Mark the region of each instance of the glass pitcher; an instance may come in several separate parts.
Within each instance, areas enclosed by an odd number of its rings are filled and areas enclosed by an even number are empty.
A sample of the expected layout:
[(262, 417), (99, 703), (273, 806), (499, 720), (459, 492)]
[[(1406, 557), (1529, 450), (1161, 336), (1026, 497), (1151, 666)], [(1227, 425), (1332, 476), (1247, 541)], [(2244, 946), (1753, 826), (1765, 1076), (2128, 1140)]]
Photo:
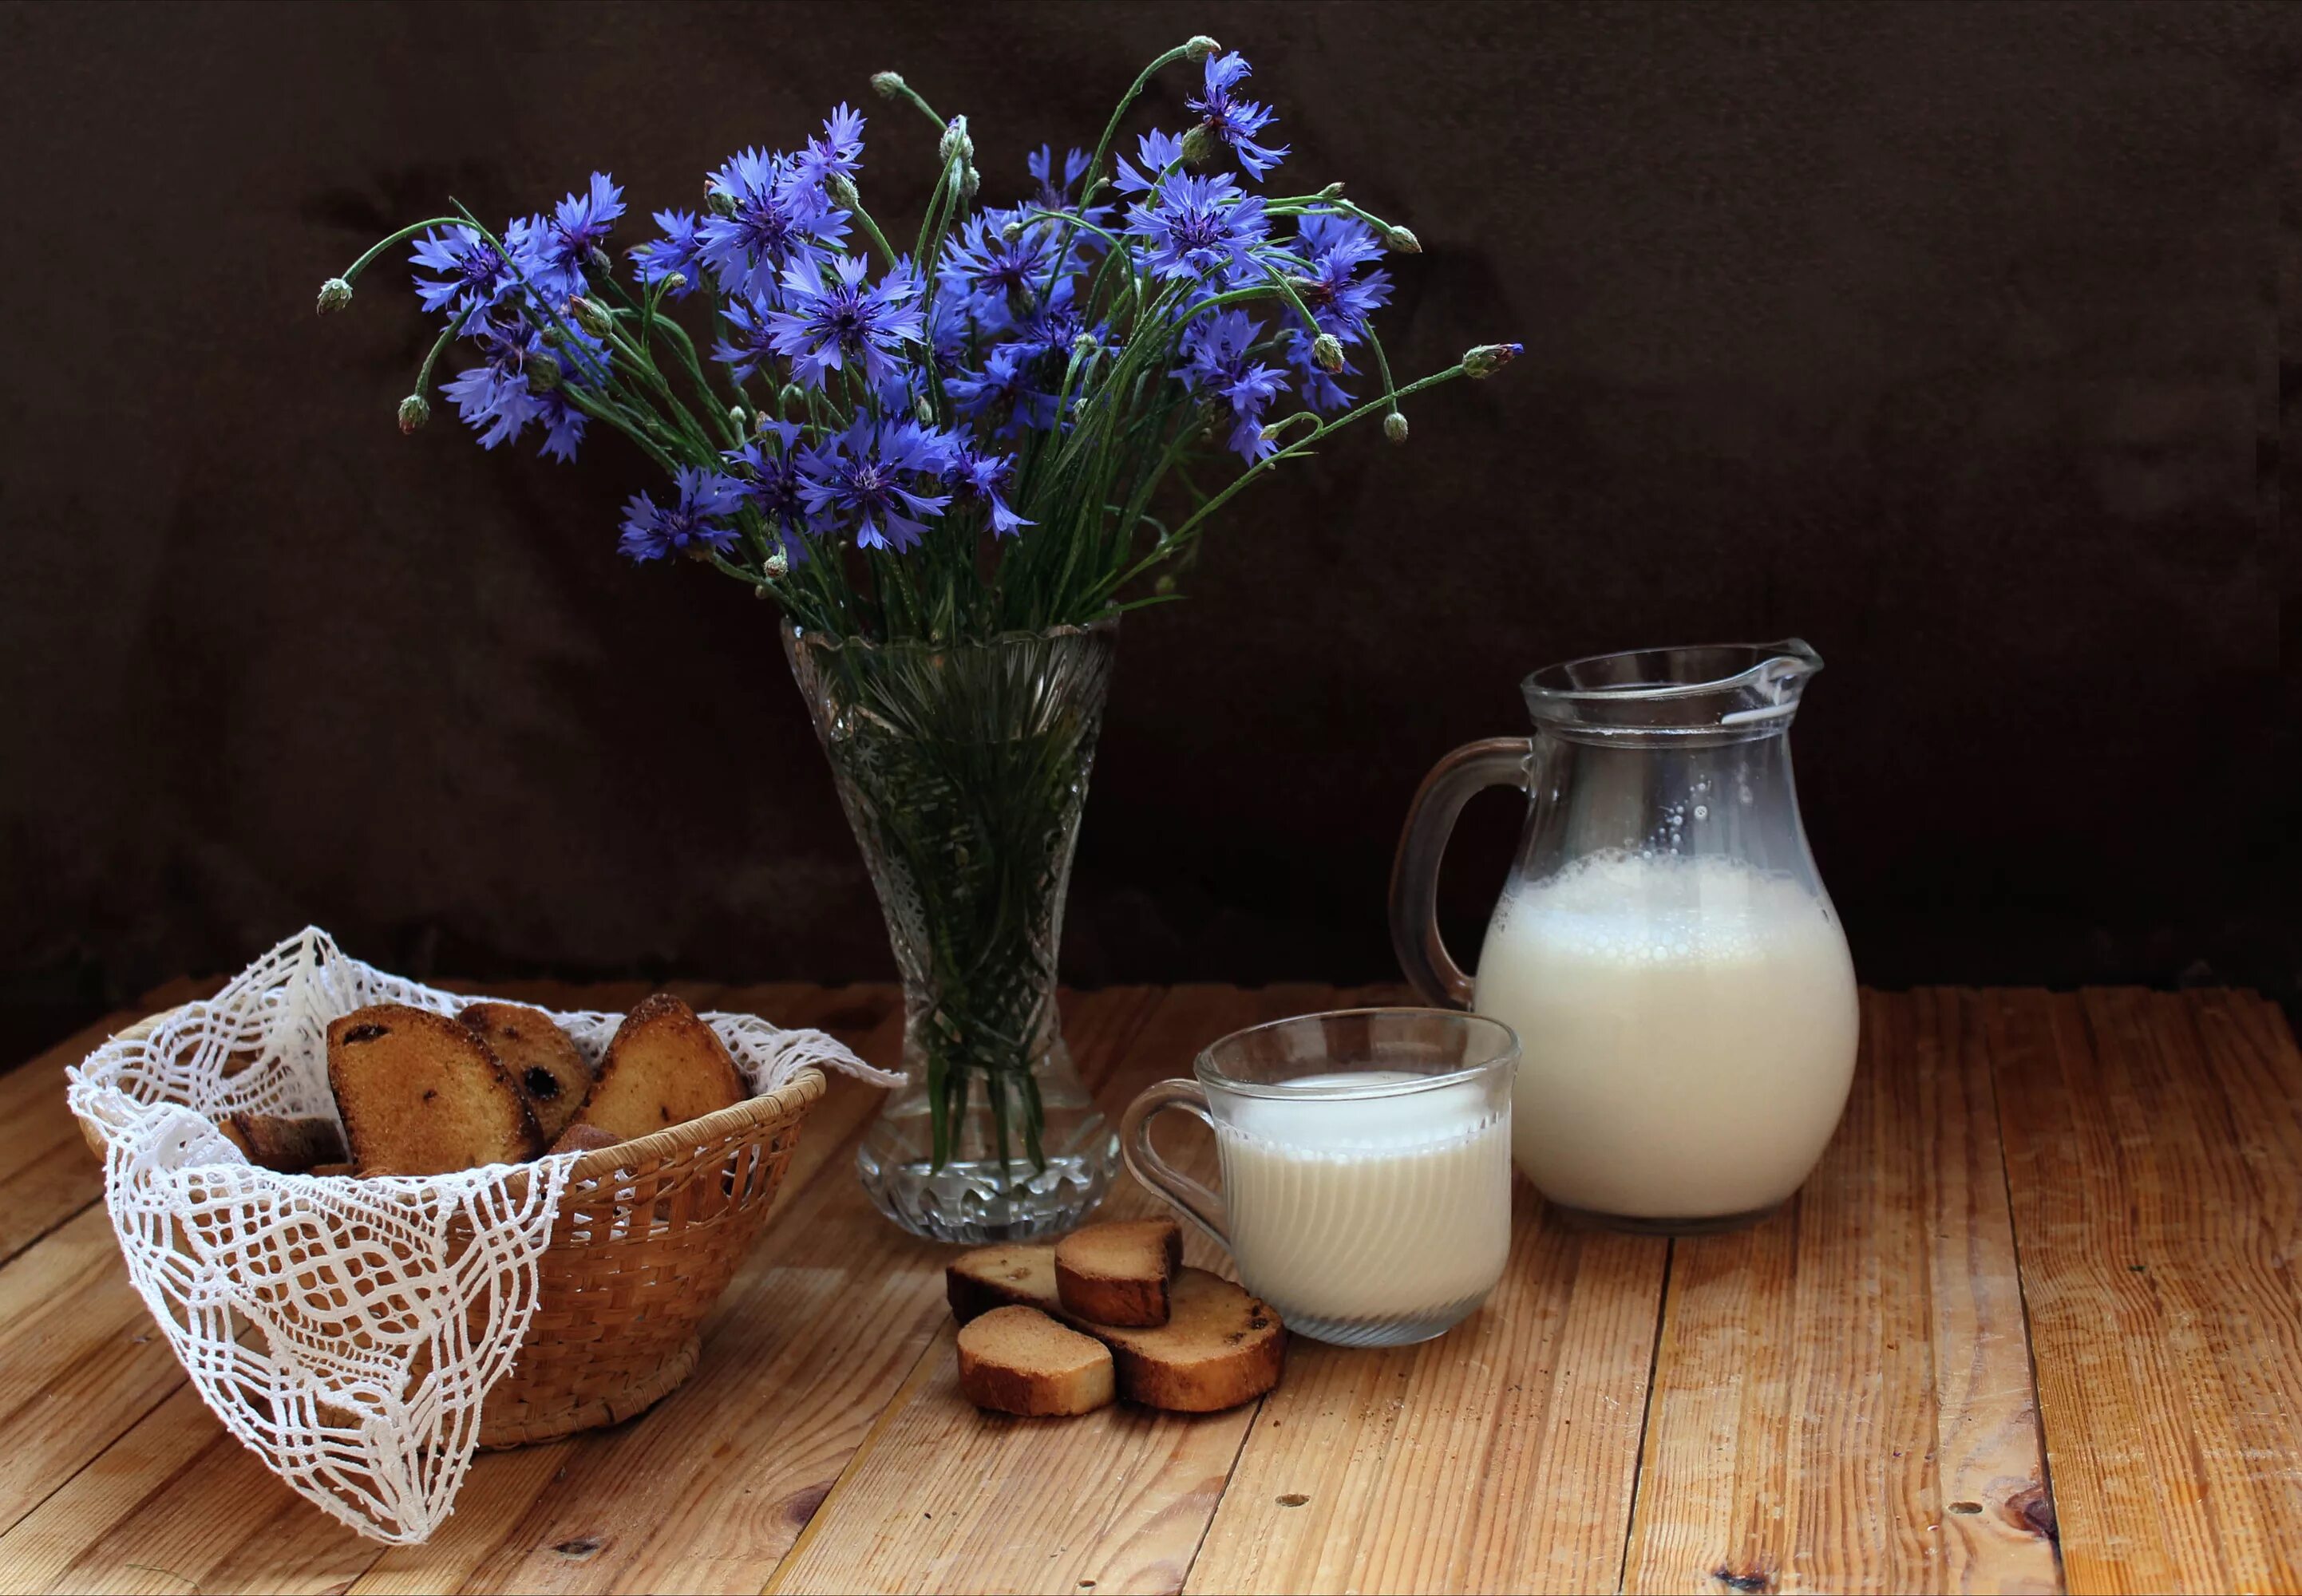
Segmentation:
[[(1390, 906), (1394, 943), (1406, 974), (1429, 1001), (1470, 1007), (1514, 1026), (1523, 1045), (1514, 1105), (1514, 1160), (1552, 1204), (1618, 1228), (1680, 1234), (1729, 1229), (1760, 1219), (1794, 1192), (1817, 1163), (1843, 1112), (1855, 1062), (1859, 1009), (1849, 948), (1808, 847), (1796, 802), (1787, 734), (1805, 685), (1823, 662), (1803, 641), (1642, 651), (1580, 659), (1535, 671), (1522, 685), (1537, 735), (1470, 743), (1445, 756), (1424, 781), (1408, 813), (1393, 869)], [(1450, 959), (1435, 927), (1435, 885), (1446, 841), (1466, 801), (1484, 786), (1524, 785), (1530, 801), (1521, 849), (1489, 926), (1474, 980)]]

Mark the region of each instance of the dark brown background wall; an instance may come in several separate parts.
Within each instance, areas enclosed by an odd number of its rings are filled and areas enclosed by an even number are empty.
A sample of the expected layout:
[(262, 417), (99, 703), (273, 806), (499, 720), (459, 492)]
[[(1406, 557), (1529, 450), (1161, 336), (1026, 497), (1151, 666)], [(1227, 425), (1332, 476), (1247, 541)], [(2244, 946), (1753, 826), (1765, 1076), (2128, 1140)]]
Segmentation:
[[(704, 169), (743, 143), (789, 144), (842, 96), (874, 114), (866, 182), (881, 215), (915, 205), (930, 137), (869, 98), (867, 73), (891, 65), (975, 126), (994, 195), (1020, 188), (1027, 147), (1091, 136), (1141, 60), (1197, 29), (1249, 52), (1306, 185), (1334, 179), (1419, 230), (1390, 333), (1402, 365), (1428, 370), (1479, 339), (1523, 339), (1521, 365), (1420, 406), (1405, 450), (1365, 434), (1239, 508), (1179, 605), (1131, 620), (1072, 898), (1067, 969), (1076, 979), (1382, 976), (1389, 968), (1382, 889), (1401, 809), (1427, 763), (1456, 742), (1521, 726), (1515, 682), (1543, 661), (1634, 644), (1803, 634), (1830, 661), (1795, 734), (1809, 825), (1866, 975), (1877, 982), (2240, 979), (2293, 996), (2301, 964), (2292, 805), (2293, 536), (2279, 519), (2296, 348), (2296, 12), (2242, 5), (1206, 5), (1179, 6), (12, 6), (0, 11), (5, 341), (0, 484), (0, 993), (30, 1028), (180, 969), (225, 969), (306, 920), (403, 970), (845, 978), (889, 970), (875, 910), (762, 608), (693, 568), (634, 570), (612, 553), (617, 503), (647, 475), (609, 439), (573, 467), (473, 448), (450, 416), (408, 441), (390, 423), (425, 337), (399, 267), (370, 276), (351, 315), (315, 321), (313, 290), (374, 235), (456, 195), (492, 216), (541, 206), (605, 164), (644, 206), (696, 203)], [(1472, 939), (1517, 819), (1500, 796), (1470, 817), (1448, 914)], [(1146, 119), (1180, 120), (1180, 77)]]

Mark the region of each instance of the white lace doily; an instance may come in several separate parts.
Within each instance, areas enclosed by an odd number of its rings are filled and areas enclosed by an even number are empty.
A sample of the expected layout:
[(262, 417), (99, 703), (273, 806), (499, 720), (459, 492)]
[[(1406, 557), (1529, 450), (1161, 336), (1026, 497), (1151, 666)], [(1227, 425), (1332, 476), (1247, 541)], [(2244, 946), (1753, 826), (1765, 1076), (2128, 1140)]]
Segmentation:
[[(147, 1030), (113, 1038), (68, 1071), (70, 1106), (105, 1142), (107, 1205), (130, 1277), (202, 1397), (228, 1428), (296, 1491), (363, 1534), (394, 1543), (424, 1541), (449, 1515), (476, 1446), (483, 1399), (511, 1366), (537, 1301), (537, 1270), (576, 1154), (433, 1176), (351, 1179), (281, 1174), (252, 1165), (214, 1122), (232, 1111), (337, 1117), (325, 1071), (325, 1027), (333, 1018), (371, 1003), (400, 1003), (451, 1015), (476, 999), (391, 977), (343, 954), (326, 934), (310, 928), (261, 957), (212, 999), (172, 1012)], [(883, 1086), (896, 1081), (818, 1030), (782, 1030), (752, 1015), (706, 1014), (758, 1094), (775, 1089), (805, 1064), (832, 1067)], [(553, 1016), (596, 1063), (622, 1016), (580, 1012)]]

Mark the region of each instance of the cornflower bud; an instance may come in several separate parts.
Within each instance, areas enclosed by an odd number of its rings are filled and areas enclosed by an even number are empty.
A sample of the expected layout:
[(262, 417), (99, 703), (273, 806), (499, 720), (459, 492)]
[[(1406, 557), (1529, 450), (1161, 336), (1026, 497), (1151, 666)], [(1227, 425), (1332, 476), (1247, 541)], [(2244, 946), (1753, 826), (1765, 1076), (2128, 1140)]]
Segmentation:
[(662, 287), (667, 293), (676, 293), (686, 287), (688, 281), (682, 273), (674, 272), (668, 274), (662, 281)]
[(605, 310), (594, 301), (580, 297), (570, 297), (568, 309), (578, 326), (594, 337), (606, 337), (612, 329), (612, 319)]
[(734, 196), (715, 190), (707, 195), (707, 207), (722, 217), (732, 217), (736, 214), (738, 207)]
[(753, 427), (757, 435), (765, 436), (771, 433), (776, 418), (764, 412), (760, 412), (753, 417)]
[(1466, 376), (1475, 379), (1488, 377), (1524, 352), (1523, 344), (1513, 342), (1477, 346), (1466, 353), (1463, 362)]
[(1423, 252), (1419, 239), (1412, 231), (1402, 226), (1391, 226), (1386, 236), (1386, 241), (1391, 248), (1406, 253), (1419, 254)]
[(1201, 123), (1191, 128), (1183, 137), (1180, 147), (1183, 160), (1190, 165), (1203, 165), (1212, 159), (1221, 142)]
[(807, 391), (796, 384), (786, 384), (778, 396), (779, 403), (786, 408), (805, 405), (808, 398)]
[(971, 141), (968, 136), (966, 117), (962, 115), (953, 118), (947, 125), (939, 141), (937, 156), (939, 164), (948, 164), (963, 147), (970, 158), (972, 154)]
[(1189, 58), (1192, 60), (1203, 60), (1220, 52), (1221, 46), (1215, 39), (1205, 35), (1197, 35), (1188, 39), (1184, 47)]
[(1155, 595), (1164, 596), (1174, 593), (1177, 585), (1175, 577), (1171, 574), (1165, 574), (1157, 578), (1154, 584), (1154, 592)]
[(1323, 200), (1332, 200), (1340, 197), (1344, 191), (1345, 184), (1339, 181), (1331, 183), (1319, 191), (1317, 197)]
[(870, 80), (872, 88), (884, 98), (895, 100), (907, 87), (905, 80), (899, 73), (892, 71), (882, 71), (872, 75)]
[(1074, 336), (1071, 346), (1074, 355), (1082, 357), (1093, 355), (1101, 346), (1094, 334), (1086, 331), (1082, 331)]
[(1341, 371), (1345, 363), (1342, 347), (1339, 340), (1332, 333), (1321, 332), (1313, 340), (1313, 358), (1321, 369), (1332, 374)]
[(962, 194), (966, 199), (972, 200), (980, 189), (980, 172), (971, 162), (964, 169), (962, 183)]
[(790, 564), (787, 555), (780, 549), (769, 555), (763, 564), (763, 568), (768, 575), (779, 578), (788, 574)]
[(935, 419), (933, 407), (928, 396), (923, 393), (916, 397), (912, 407), (915, 418), (922, 426), (932, 426)]
[(595, 271), (604, 275), (612, 274), (613, 264), (604, 250), (594, 244), (587, 252), (587, 262)]
[(852, 208), (860, 203), (860, 195), (853, 181), (845, 173), (834, 172), (827, 177), (824, 183), (825, 192), (838, 205)]
[(1002, 240), (1012, 244), (1021, 237), (1025, 226), (1021, 220), (1012, 220), (1004, 225), (1001, 231)]
[(1388, 441), (1395, 445), (1403, 444), (1407, 441), (1409, 433), (1408, 423), (1404, 415), (1394, 409), (1385, 416), (1382, 425), (1383, 433)]
[(341, 277), (333, 277), (323, 282), (317, 297), (316, 314), (325, 315), (342, 309), (349, 304), (354, 294), (350, 282)]
[(729, 422), (739, 434), (747, 424), (749, 418), (744, 407), (738, 405), (730, 408), (728, 415)]
[(429, 418), (430, 407), (426, 399), (420, 394), (410, 394), (400, 401), (397, 413), (398, 425), (404, 435), (411, 435), (424, 425)]
[(528, 362), (525, 368), (527, 386), (532, 392), (547, 392), (560, 387), (565, 372), (558, 359), (548, 354), (538, 354)]

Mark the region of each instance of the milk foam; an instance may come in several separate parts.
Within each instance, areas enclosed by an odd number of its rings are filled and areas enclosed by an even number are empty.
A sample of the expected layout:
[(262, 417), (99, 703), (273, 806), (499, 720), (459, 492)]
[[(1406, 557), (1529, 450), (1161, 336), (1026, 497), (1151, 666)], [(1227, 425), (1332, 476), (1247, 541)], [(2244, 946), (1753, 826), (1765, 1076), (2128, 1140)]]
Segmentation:
[(1514, 1112), (1514, 1155), (1522, 1170), (1553, 1200), (1605, 1214), (1665, 1220), (1722, 1216), (1766, 1207), (1790, 1195), (1809, 1173), (1838, 1122), (1852, 1076), (1859, 1026), (1854, 977), (1842, 930), (1827, 901), (1796, 882), (1726, 858), (1618, 853), (1592, 856), (1543, 881), (1520, 886), (1499, 903), (1481, 957), (1474, 1007), (1514, 1026), (1523, 1044)]

